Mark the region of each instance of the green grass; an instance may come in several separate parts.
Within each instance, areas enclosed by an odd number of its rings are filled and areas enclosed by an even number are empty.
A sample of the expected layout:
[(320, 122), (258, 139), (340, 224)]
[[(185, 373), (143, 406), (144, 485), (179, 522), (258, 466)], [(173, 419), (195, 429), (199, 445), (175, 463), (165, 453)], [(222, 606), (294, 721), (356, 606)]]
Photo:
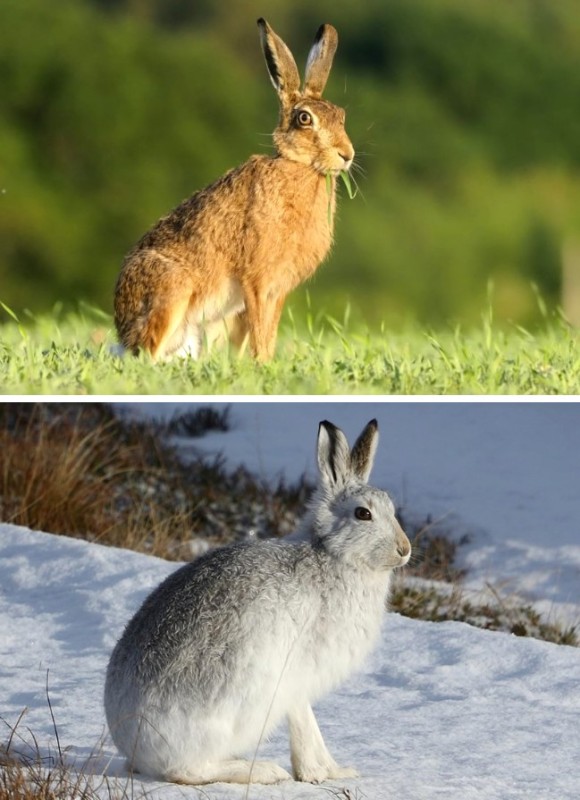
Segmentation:
[(111, 317), (88, 307), (76, 313), (62, 314), (56, 309), (53, 314), (19, 321), (5, 308), (0, 310), (5, 323), (0, 327), (0, 391), (4, 394), (144, 394), (240, 394), (244, 395), (349, 394), (580, 394), (580, 335), (557, 316), (546, 320), (543, 329), (531, 333), (521, 328), (500, 328), (493, 323), (491, 313), (485, 314), (479, 327), (468, 331), (459, 328), (430, 331), (410, 326), (404, 332), (351, 330), (349, 325), (328, 318), (308, 319), (301, 330), (288, 312), (282, 322), (276, 359), (264, 366), (225, 350), (213, 352), (200, 360), (181, 359), (168, 363), (154, 365), (147, 356), (121, 358), (110, 353), (115, 341)]

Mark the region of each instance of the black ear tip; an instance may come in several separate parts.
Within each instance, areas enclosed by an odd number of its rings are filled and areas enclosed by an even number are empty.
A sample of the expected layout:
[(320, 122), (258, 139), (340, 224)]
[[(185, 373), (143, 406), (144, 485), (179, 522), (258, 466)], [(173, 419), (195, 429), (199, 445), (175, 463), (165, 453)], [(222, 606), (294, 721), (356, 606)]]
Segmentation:
[(319, 423), (319, 430), (321, 429), (320, 428), (324, 427), (326, 431), (330, 433), (337, 430), (337, 427), (331, 422), (327, 420), (324, 420)]
[(257, 21), (257, 25), (262, 28), (266, 27), (266, 21), (264, 18), (260, 17)]
[(373, 418), (368, 424), (368, 426), (373, 428), (376, 430), (378, 430), (378, 422), (376, 418)]
[(322, 24), (323, 25), (320, 25), (317, 31), (315, 36), (314, 43), (317, 44), (322, 38), (323, 37), (326, 25)]

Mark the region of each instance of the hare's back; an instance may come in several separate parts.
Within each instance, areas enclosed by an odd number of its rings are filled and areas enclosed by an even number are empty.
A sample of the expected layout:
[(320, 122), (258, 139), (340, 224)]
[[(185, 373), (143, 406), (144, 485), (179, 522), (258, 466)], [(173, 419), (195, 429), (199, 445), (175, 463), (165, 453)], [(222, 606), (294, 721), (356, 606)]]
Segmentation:
[(198, 268), (205, 256), (215, 260), (216, 250), (226, 256), (231, 256), (232, 266), (264, 261), (259, 244), (265, 245), (267, 252), (277, 250), (294, 260), (298, 254), (307, 254), (318, 263), (323, 258), (331, 244), (332, 232), (329, 220), (329, 197), (326, 179), (310, 166), (279, 156), (275, 157), (256, 155), (183, 201), (141, 238), (135, 250), (149, 250), (187, 259), (188, 251), (194, 258)]
[(202, 657), (205, 664), (222, 659), (225, 651), (233, 656), (247, 646), (247, 642), (256, 632), (256, 625), (265, 633), (274, 637), (279, 626), (288, 624), (285, 611), (289, 607), (309, 609), (312, 603), (306, 596), (312, 583), (303, 574), (312, 570), (307, 548), (275, 541), (252, 544), (238, 544), (212, 551), (196, 561), (181, 567), (152, 592), (128, 625), (117, 647), (116, 660), (127, 662), (127, 667), (146, 680), (164, 673), (188, 651), (192, 665)]
[(205, 240), (214, 246), (226, 231), (228, 240), (239, 238), (247, 222), (245, 218), (252, 192), (256, 169), (260, 170), (259, 161), (271, 159), (257, 156), (229, 171), (212, 183), (185, 199), (144, 234), (137, 244), (135, 250), (152, 250), (168, 254), (185, 254), (185, 249), (193, 246), (197, 249), (203, 249)]

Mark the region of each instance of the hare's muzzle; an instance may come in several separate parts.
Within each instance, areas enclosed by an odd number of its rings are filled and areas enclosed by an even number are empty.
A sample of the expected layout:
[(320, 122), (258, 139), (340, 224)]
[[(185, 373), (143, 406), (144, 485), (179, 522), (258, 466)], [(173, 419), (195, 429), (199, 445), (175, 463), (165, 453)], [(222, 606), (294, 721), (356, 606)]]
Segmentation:
[(412, 550), (410, 541), (398, 522), (395, 522), (395, 541), (396, 551), (401, 560), (399, 566), (405, 565), (409, 560)]
[(352, 166), (355, 154), (354, 150), (351, 145), (349, 148), (343, 148), (338, 154), (342, 160), (343, 164), (341, 168), (342, 171), (348, 171), (350, 168)]
[(337, 131), (335, 129), (332, 143), (334, 166), (339, 171), (348, 171), (353, 163), (355, 155), (355, 151), (351, 141), (342, 124)]

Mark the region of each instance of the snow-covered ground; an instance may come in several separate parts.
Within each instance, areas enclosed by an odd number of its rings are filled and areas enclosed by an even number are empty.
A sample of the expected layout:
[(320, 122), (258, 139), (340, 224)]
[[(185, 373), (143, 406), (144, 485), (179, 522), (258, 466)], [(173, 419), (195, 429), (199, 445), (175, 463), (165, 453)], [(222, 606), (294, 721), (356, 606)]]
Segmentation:
[[(363, 672), (318, 704), (317, 715), (328, 745), (339, 762), (357, 767), (361, 778), (318, 787), (288, 781), (273, 788), (252, 785), (247, 793), (243, 787), (217, 785), (196, 789), (144, 780), (128, 787), (129, 795), (171, 799), (193, 797), (216, 799), (336, 797), (379, 800), (394, 798), (408, 800), (505, 800), (525, 798), (536, 800), (571, 800), (578, 797), (580, 774), (578, 751), (580, 650), (478, 629), (459, 623), (431, 623), (409, 620), (393, 614), (387, 618), (382, 642)], [(50, 741), (54, 753), (56, 745), (45, 693), (46, 677), (61, 744), (80, 765), (96, 752), (100, 753), (84, 768), (98, 776), (105, 768), (109, 774), (123, 776), (123, 763), (105, 734), (101, 692), (108, 655), (125, 622), (150, 590), (176, 566), (151, 557), (2, 524), (0, 528), (0, 716), (12, 725), (24, 707), (29, 708), (19, 731), (33, 730), (43, 756)], [(282, 728), (261, 748), (260, 757), (273, 758), (289, 769), (287, 734)]]
[[(580, 649), (479, 630), (460, 623), (428, 623), (388, 615), (382, 642), (363, 672), (319, 703), (316, 712), (328, 745), (339, 762), (357, 767), (360, 779), (318, 787), (288, 782), (273, 788), (213, 786), (198, 790), (144, 780), (143, 788), (150, 797), (257, 798), (349, 797), (354, 799), (445, 800), (573, 800), (579, 792)], [(469, 532), (474, 537), (466, 553), (474, 587), (489, 579), (509, 591), (519, 590), (578, 621), (580, 605), (580, 405), (556, 403), (242, 403), (232, 406), (232, 431), (180, 444), (185, 457), (191, 447), (223, 453), (231, 464), (243, 462), (264, 479), (297, 478), (305, 469), (314, 478), (314, 449), (318, 420), (328, 418), (343, 428), (351, 440), (371, 417), (378, 417), (382, 437), (372, 480), (418, 514), (446, 515), (459, 534)], [(56, 744), (46, 694), (47, 670), (50, 697), (62, 747), (81, 765), (96, 751), (87, 769), (123, 777), (123, 764), (105, 733), (102, 693), (107, 658), (123, 627), (149, 591), (176, 566), (151, 557), (0, 524), (0, 716), (10, 726), (27, 707), (20, 731), (32, 730), (43, 755)], [(289, 769), (287, 734), (282, 728), (261, 748), (260, 757), (272, 758)], [(167, 415), (178, 411), (176, 405), (129, 405), (118, 413)], [(138, 798), (141, 790), (138, 782), (128, 793)]]
[[(336, 402), (327, 401), (302, 403), (238, 403), (231, 405), (232, 431), (209, 434), (202, 439), (178, 440), (184, 457), (191, 451), (223, 454), (232, 466), (242, 462), (264, 480), (274, 482), (282, 475), (294, 481), (304, 472), (315, 479), (315, 441), (319, 420), (328, 419), (343, 428), (352, 441), (371, 417), (378, 418), (381, 438), (371, 482), (390, 491), (391, 496), (420, 518), (430, 515), (459, 537), (468, 533), (472, 543), (460, 551), (469, 575), (465, 586), (477, 590), (489, 583), (505, 598), (514, 592), (532, 601), (547, 617), (580, 626), (580, 403), (531, 402)], [(167, 418), (200, 404), (166, 403), (116, 405), (119, 413)], [(222, 409), (227, 403), (210, 403)]]

